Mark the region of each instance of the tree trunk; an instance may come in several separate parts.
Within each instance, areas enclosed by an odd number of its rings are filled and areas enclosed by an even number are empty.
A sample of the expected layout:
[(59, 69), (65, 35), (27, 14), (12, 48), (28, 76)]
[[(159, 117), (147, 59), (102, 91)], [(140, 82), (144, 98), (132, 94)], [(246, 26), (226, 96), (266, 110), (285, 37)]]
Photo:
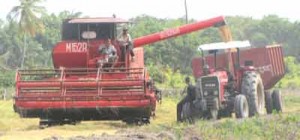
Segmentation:
[(26, 49), (27, 45), (27, 37), (25, 32), (24, 37), (24, 45), (22, 53), (21, 67), (21, 69), (23, 69), (25, 60)]
[(7, 97), (7, 92), (6, 88), (4, 88), (3, 95), (3, 100), (6, 101)]

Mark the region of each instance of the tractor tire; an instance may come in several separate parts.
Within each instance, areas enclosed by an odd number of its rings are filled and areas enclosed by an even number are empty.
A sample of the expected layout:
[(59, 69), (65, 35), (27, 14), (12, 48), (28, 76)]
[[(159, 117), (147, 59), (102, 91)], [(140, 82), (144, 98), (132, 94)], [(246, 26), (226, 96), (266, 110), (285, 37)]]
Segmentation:
[(236, 118), (247, 118), (249, 116), (249, 112), (248, 103), (246, 98), (245, 95), (241, 94), (240, 94), (236, 96), (235, 99), (234, 110), (235, 108), (235, 114)]
[(256, 114), (260, 115), (263, 114), (264, 110), (265, 102), (264, 92), (264, 88), (261, 77), (260, 76), (257, 72), (251, 71), (246, 71), (243, 76), (241, 90), (242, 94), (246, 95), (248, 103), (249, 109), (249, 116), (251, 117), (255, 115)]
[(283, 105), (282, 100), (281, 94), (280, 90), (274, 90), (272, 94), (273, 105), (274, 109), (278, 112), (282, 112)]
[(265, 91), (265, 106), (267, 114), (271, 114), (273, 109), (272, 95), (270, 91)]

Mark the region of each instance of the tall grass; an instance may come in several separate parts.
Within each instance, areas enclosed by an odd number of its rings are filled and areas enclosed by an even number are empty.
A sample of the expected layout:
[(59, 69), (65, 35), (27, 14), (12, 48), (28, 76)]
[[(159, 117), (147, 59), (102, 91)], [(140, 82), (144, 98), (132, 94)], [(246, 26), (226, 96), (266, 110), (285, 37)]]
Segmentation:
[(37, 127), (38, 121), (38, 119), (24, 119), (20, 118), (18, 114), (16, 114), (13, 110), (13, 105), (11, 100), (7, 101), (0, 101), (0, 113), (1, 111), (0, 120), (0, 131), (4, 131), (19, 130), (27, 130), (34, 127), (39, 128)]

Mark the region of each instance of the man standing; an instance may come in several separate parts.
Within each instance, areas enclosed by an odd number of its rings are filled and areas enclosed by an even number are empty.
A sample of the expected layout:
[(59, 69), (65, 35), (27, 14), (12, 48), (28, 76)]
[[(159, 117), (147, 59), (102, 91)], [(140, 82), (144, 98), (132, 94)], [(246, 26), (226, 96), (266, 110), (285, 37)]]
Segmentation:
[(183, 120), (182, 115), (182, 111), (184, 104), (189, 102), (190, 104), (190, 109), (191, 107), (192, 102), (195, 98), (195, 87), (191, 84), (190, 79), (191, 78), (187, 77), (185, 79), (186, 86), (181, 94), (187, 93), (187, 94), (177, 105), (177, 120), (178, 122), (182, 122)]
[(135, 58), (135, 55), (133, 51), (132, 39), (129, 33), (128, 34), (128, 29), (129, 28), (125, 27), (124, 26), (123, 31), (118, 37), (118, 40), (120, 44), (122, 53), (121, 57), (121, 61), (125, 61), (126, 50), (129, 50), (130, 51), (131, 59), (133, 62)]

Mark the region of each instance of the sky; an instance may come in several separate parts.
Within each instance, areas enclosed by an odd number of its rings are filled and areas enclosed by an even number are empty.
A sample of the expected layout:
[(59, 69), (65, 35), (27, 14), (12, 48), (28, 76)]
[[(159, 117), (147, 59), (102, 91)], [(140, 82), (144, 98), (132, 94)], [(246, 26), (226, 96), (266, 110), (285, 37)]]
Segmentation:
[[(84, 16), (97, 17), (105, 17), (112, 16), (114, 13), (118, 17), (126, 19), (132, 18), (144, 14), (160, 18), (179, 18), (185, 16), (184, 0), (46, 0), (41, 4), (46, 7), (46, 8), (49, 13), (58, 13), (65, 10), (77, 12), (82, 12)], [(251, 17), (258, 19), (262, 18), (267, 15), (274, 14), (278, 15), (280, 17), (288, 19), (291, 21), (300, 21), (300, 10), (299, 6), (295, 0), (249, 0), (245, 1), (241, 0), (186, 0), (188, 9), (188, 18), (190, 18), (198, 20), (210, 18), (221, 15), (228, 16), (237, 16), (235, 15)], [(19, 5), (19, 0), (0, 0), (0, 19), (5, 20), (7, 15), (13, 6)]]

